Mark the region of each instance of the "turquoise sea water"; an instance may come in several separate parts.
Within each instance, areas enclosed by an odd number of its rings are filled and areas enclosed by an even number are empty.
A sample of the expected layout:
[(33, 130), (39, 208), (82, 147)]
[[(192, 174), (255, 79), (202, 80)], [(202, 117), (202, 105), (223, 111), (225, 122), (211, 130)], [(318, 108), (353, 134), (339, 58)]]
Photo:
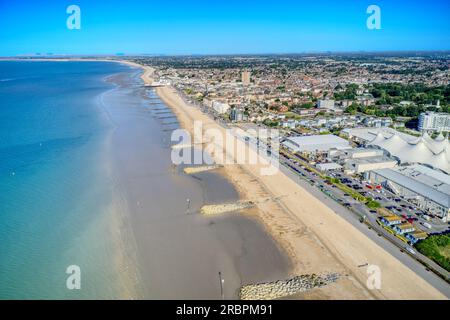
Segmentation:
[[(111, 183), (104, 157), (106, 142), (112, 126), (107, 120), (99, 104), (100, 95), (114, 87), (104, 80), (109, 75), (124, 72), (130, 72), (130, 68), (114, 63), (90, 62), (27, 62), (1, 61), (0, 66), (0, 299), (31, 298), (115, 298), (121, 290), (114, 264), (114, 245), (110, 242), (109, 211), (112, 199)], [(70, 265), (78, 265), (81, 269), (81, 290), (67, 290), (66, 285), (66, 268)]]

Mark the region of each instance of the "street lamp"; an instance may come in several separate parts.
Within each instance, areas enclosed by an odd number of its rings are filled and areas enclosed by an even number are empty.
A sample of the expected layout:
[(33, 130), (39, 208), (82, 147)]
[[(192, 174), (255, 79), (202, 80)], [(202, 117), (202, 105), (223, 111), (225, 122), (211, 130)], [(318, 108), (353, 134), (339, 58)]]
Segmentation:
[(187, 208), (186, 213), (189, 214), (190, 206), (190, 199), (188, 198), (186, 199), (187, 203)]
[(224, 291), (223, 287), (224, 283), (224, 278), (223, 280), (222, 275), (220, 271), (218, 272), (219, 276), (220, 285), (221, 297), (223, 301), (224, 299)]

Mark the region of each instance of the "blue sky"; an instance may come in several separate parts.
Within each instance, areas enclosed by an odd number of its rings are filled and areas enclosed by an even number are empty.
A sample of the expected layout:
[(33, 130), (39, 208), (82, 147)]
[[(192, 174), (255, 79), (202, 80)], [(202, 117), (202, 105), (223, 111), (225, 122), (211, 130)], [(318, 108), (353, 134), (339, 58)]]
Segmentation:
[[(189, 1), (167, 0), (131, 0), (127, 1), (103, 0), (45, 0), (41, 1), (13, 0), (0, 0), (0, 56), (51, 52), (57, 54), (113, 54), (119, 52), (129, 54), (222, 54), (245, 53), (286, 53), (328, 51), (361, 51), (406, 50), (450, 50), (450, 0), (409, 1), (401, 0), (337, 0), (333, 1), (323, 0), (310, 1), (272, 0), (203, 0)], [(66, 7), (76, 3), (81, 9), (81, 30), (69, 30), (66, 26)], [(367, 15), (366, 10), (373, 3), (381, 8), (381, 30), (369, 30), (366, 26)]]

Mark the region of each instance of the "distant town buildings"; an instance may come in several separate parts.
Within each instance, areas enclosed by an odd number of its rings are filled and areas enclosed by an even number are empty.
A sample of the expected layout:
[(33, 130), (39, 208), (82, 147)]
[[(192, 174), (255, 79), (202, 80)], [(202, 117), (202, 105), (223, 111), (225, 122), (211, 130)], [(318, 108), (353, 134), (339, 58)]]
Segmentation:
[(232, 108), (230, 114), (230, 120), (235, 122), (239, 122), (244, 120), (244, 114), (243, 110), (242, 110), (238, 108)]
[[(396, 200), (408, 202), (411, 206), (408, 210), (421, 210), (425, 213), (448, 222), (450, 207), (450, 136), (441, 132), (450, 132), (450, 101), (445, 87), (450, 83), (449, 54), (444, 58), (409, 56), (381, 56), (376, 58), (363, 55), (347, 59), (330, 55), (322, 56), (294, 56), (270, 56), (223, 56), (170, 58), (146, 57), (147, 63), (155, 68), (155, 81), (172, 85), (189, 102), (220, 116), (222, 121), (229, 121), (229, 126), (252, 128), (276, 127), (281, 133), (280, 148), (290, 154), (295, 153), (299, 159), (363, 194), (363, 189), (384, 194), (394, 194)], [(426, 237), (426, 233), (412, 227), (411, 222), (393, 212), (380, 218), (381, 223), (410, 243), (414, 243)], [(360, 186), (344, 182), (346, 174), (359, 181)], [(418, 131), (412, 130), (409, 125), (418, 120)], [(441, 103), (433, 104), (435, 97), (440, 97)], [(369, 193), (374, 201), (380, 201), (377, 196)], [(438, 136), (428, 132), (439, 132)]]
[(446, 132), (450, 132), (450, 114), (446, 113), (429, 112), (425, 112), (420, 114), (419, 118), (418, 129), (420, 131), (429, 131)]
[(319, 100), (318, 103), (318, 108), (321, 108), (334, 110), (335, 106), (335, 101), (330, 99), (325, 99), (323, 100)]
[(242, 83), (246, 85), (250, 84), (251, 80), (251, 75), (250, 71), (246, 70), (242, 72)]

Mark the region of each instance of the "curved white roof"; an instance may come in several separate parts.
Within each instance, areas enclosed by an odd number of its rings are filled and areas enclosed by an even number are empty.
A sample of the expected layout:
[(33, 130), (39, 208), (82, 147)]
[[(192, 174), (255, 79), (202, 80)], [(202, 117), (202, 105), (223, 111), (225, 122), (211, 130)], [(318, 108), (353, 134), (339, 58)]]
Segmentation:
[(397, 157), (403, 163), (419, 163), (426, 164), (443, 171), (450, 174), (450, 141), (441, 134), (434, 141), (426, 132), (422, 137), (417, 138), (410, 136), (390, 132), (390, 136), (386, 137), (379, 131), (375, 137), (369, 143), (385, 150), (393, 156)]

